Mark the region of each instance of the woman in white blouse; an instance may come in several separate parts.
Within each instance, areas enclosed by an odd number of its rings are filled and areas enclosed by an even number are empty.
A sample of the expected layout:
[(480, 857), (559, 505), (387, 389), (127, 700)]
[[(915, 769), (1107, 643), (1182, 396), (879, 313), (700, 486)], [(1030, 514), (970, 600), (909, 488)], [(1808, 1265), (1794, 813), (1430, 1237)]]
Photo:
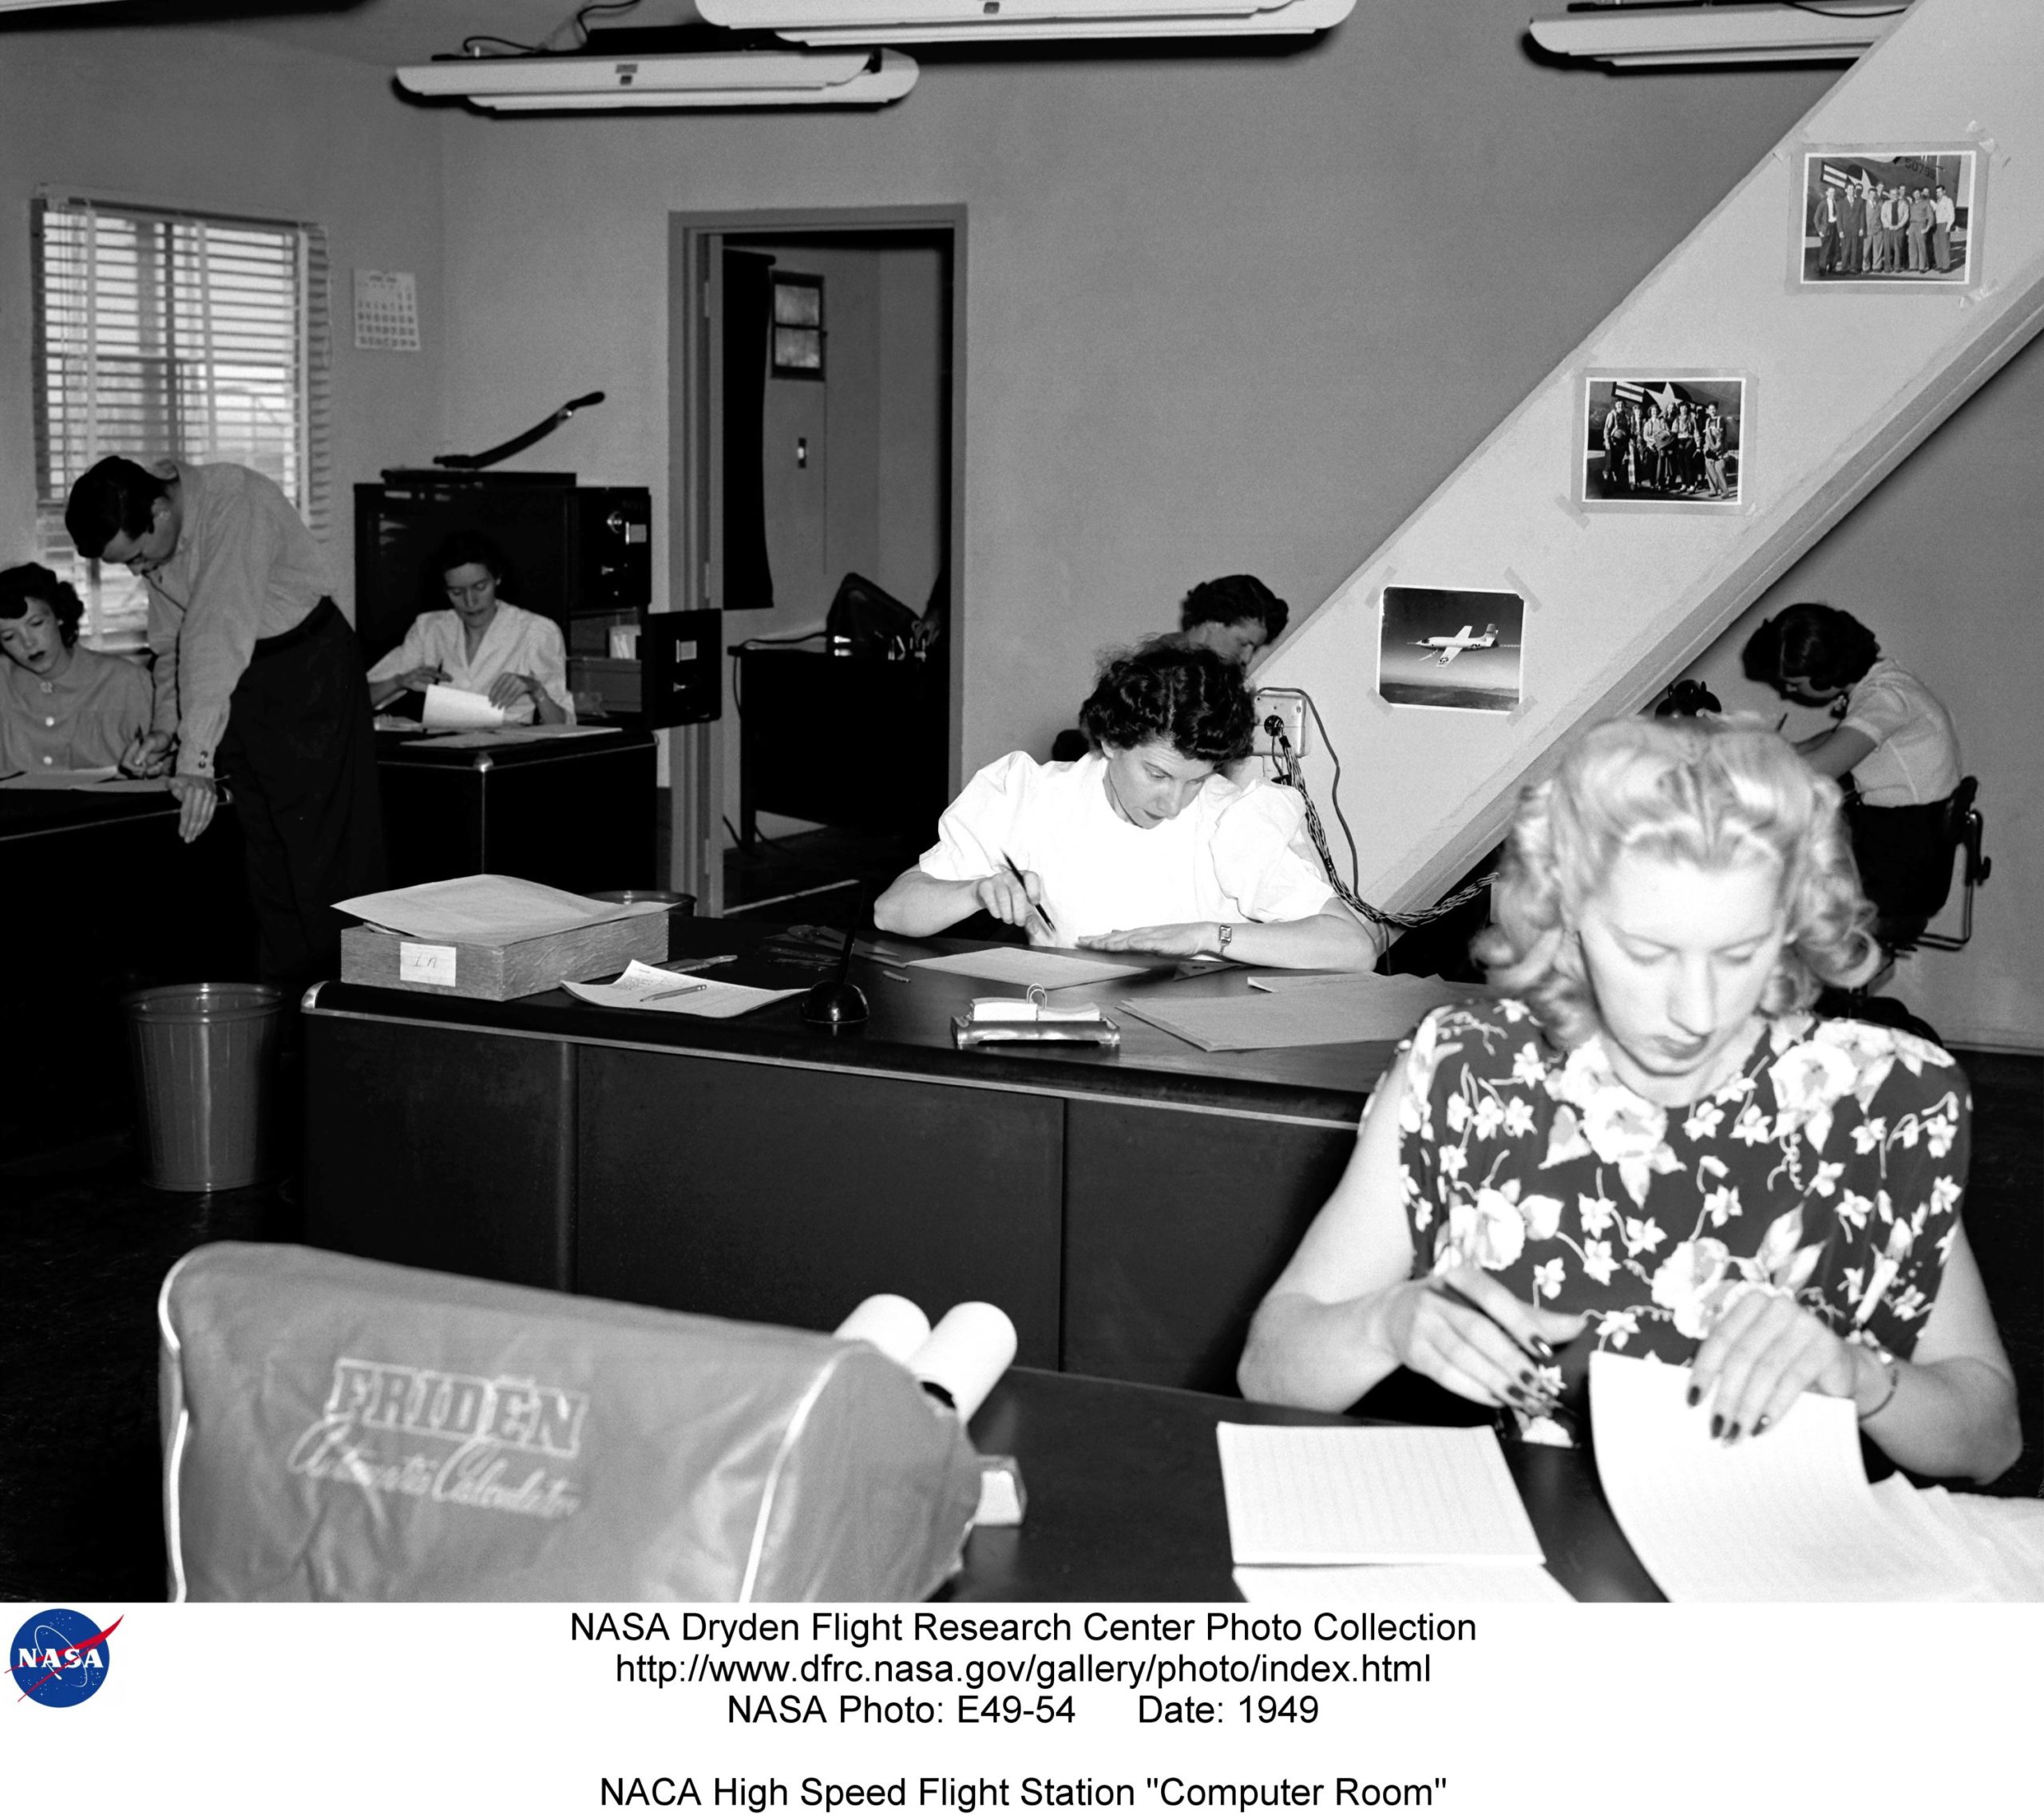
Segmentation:
[(441, 576), (450, 608), (419, 614), (398, 647), (378, 660), (366, 672), (373, 705), (380, 708), (402, 694), (437, 684), (484, 696), (513, 723), (572, 724), (575, 715), (567, 683), (565, 648), (560, 628), (553, 621), (500, 600), (497, 591), (505, 572), (504, 561), (493, 543), (477, 532), (458, 532), (446, 539), (434, 555), (433, 568)]

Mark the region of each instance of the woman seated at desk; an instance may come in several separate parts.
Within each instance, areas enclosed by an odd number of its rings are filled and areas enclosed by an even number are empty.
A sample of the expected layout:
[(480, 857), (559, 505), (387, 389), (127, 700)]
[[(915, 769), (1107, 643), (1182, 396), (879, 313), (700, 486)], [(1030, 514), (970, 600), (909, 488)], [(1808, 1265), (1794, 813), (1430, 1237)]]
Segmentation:
[(873, 914), (879, 928), (907, 935), (932, 935), (982, 910), (1029, 933), (1032, 941), (1184, 955), (1205, 951), (1260, 965), (1368, 970), (1377, 957), (1374, 936), (1345, 910), (1317, 869), (1291, 848), (1303, 811), (1293, 792), (1261, 781), (1238, 786), (1218, 774), (1220, 765), (1248, 751), (1254, 715), (1238, 668), (1214, 652), (1159, 640), (1107, 663), (1079, 715), (1091, 751), (1075, 762), (1044, 764), (1015, 752), (982, 769), (941, 818), (937, 842), (878, 898)]
[(93, 651), (76, 644), (84, 608), (76, 592), (46, 566), (26, 563), (0, 572), (0, 649), (8, 660), (0, 665), (0, 776), (22, 771), (83, 770), (117, 766), (129, 744), (148, 731), (153, 717), (151, 673), (141, 664)]
[(564, 642), (555, 622), (498, 599), (497, 591), (505, 570), (503, 558), (493, 541), (477, 533), (461, 531), (446, 538), (436, 552), (431, 569), (441, 577), (450, 608), (420, 613), (398, 647), (378, 660), (366, 672), (373, 707), (381, 709), (401, 695), (437, 684), (485, 696), (513, 723), (572, 724), (576, 718), (568, 686)]
[(1836, 724), (1796, 744), (1811, 767), (1852, 787), (1846, 811), (1862, 886), (1882, 917), (1876, 932), (1889, 946), (1913, 939), (1924, 926), (1922, 904), (1943, 902), (1953, 862), (1945, 805), (1963, 781), (1959, 745), (1946, 708), (1914, 675), (1882, 655), (1875, 634), (1845, 612), (1817, 603), (1798, 603), (1759, 627), (1741, 653), (1745, 675), (1799, 705), (1829, 707)]
[(1904, 1033), (1808, 1013), (1820, 981), (1852, 985), (1878, 964), (1838, 818), (1838, 792), (1769, 732), (1717, 731), (1693, 721), (1626, 721), (1596, 727), (1520, 802), (1480, 955), (1507, 997), (1425, 1017), (1366, 1108), (1348, 1171), (1256, 1316), (1239, 1377), (1251, 1397), (1341, 1410), (1401, 1365), (1481, 1404), (1512, 1406), (1523, 1428), (1541, 1422), (1561, 1384), (1552, 1350), (1589, 1329), (1594, 1345), (1688, 1366), (1691, 1404), (1708, 1399), (1713, 1433), (1728, 1444), (1764, 1434), (1804, 1389), (1853, 1401), (1864, 1429), (1896, 1463), (1930, 1476), (1994, 1478), (2019, 1453), (2014, 1386), (1959, 1215), (1966, 1179), (1970, 1101), (1964, 1077), (1943, 1051)]

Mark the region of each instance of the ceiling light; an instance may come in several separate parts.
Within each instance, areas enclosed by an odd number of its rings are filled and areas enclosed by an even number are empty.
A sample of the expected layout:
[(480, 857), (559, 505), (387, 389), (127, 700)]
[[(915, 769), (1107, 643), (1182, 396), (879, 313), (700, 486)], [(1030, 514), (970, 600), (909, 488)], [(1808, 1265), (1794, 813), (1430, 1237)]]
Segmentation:
[(489, 112), (594, 111), (786, 106), (877, 106), (899, 99), (913, 87), (920, 71), (913, 59), (893, 50), (812, 51), (778, 50), (639, 56), (537, 55), (453, 58), (397, 70), (400, 86), (422, 97), (462, 100)]
[(695, 0), (703, 18), (715, 25), (736, 30), (767, 30), (809, 45), (992, 42), (1016, 40), (1312, 34), (1337, 24), (1353, 10), (1356, 0)]
[(1531, 19), (1529, 29), (1536, 43), (1553, 54), (1628, 69), (1759, 62), (1852, 62), (1880, 40), (1907, 8), (1908, 0), (1822, 0), (1822, 4), (1715, 4), (1713, 0), (1686, 0), (1686, 4), (1611, 3), (1590, 5)]

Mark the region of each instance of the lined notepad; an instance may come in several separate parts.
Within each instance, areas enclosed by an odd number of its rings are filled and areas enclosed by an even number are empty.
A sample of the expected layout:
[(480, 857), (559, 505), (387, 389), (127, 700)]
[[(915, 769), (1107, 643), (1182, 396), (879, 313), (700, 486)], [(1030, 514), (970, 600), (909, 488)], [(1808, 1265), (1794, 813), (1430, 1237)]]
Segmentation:
[(1433, 1007), (1480, 995), (1480, 989), (1429, 977), (1400, 976), (1256, 974), (1250, 977), (1251, 994), (1200, 999), (1174, 997), (1123, 1001), (1116, 1007), (1209, 1052), (1325, 1045), (1401, 1040)]
[(1709, 1437), (1709, 1406), (1687, 1406), (1688, 1370), (1656, 1361), (1598, 1351), (1590, 1359), (1591, 1408), (1599, 1476), (1607, 1500), (1639, 1559), (1671, 1601), (1747, 1602), (1950, 1601), (1988, 1595), (1987, 1581), (1962, 1551), (1927, 1542), (1916, 1526), (1885, 1511), (1864, 1475), (1855, 1411), (1849, 1401), (1805, 1393), (1767, 1434), (1726, 1447)]
[(1285, 1567), (1236, 1567), (1233, 1577), (1248, 1603), (1328, 1610), (1358, 1603), (1374, 1609), (1394, 1609), (1402, 1605), (1433, 1610), (1455, 1605), (1511, 1603), (1572, 1603), (1576, 1601), (1542, 1565), (1459, 1562), (1409, 1565)]
[(691, 979), (634, 960), (615, 981), (602, 984), (564, 981), (563, 989), (576, 997), (605, 1009), (644, 1010), (715, 1019), (731, 1018), (798, 993), (802, 989), (770, 989), (723, 981)]
[(1543, 1552), (1491, 1429), (1265, 1427), (1222, 1423), (1217, 1429), (1234, 1560), (1251, 1566), (1350, 1565), (1444, 1562), (1540, 1564)]

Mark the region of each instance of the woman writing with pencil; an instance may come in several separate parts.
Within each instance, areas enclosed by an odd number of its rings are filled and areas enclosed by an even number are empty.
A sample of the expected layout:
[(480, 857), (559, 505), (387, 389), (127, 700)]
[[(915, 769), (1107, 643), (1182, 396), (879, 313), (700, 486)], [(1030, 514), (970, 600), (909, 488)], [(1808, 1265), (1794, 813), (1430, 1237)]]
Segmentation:
[(1254, 711), (1238, 668), (1213, 651), (1156, 642), (1107, 663), (1079, 716), (1091, 751), (1075, 762), (1043, 765), (1017, 751), (981, 770), (941, 819), (938, 840), (877, 899), (873, 914), (879, 928), (904, 935), (932, 935), (980, 910), (1028, 932), (1032, 942), (1182, 955), (1206, 951), (1263, 966), (1369, 970), (1377, 957), (1374, 936), (1345, 910), (1318, 870), (1293, 849), (1302, 811), (1293, 792), (1259, 781), (1238, 786), (1219, 774), (1220, 767), (1250, 750)]
[(1506, 997), (1428, 1015), (1366, 1108), (1349, 1171), (1256, 1316), (1239, 1378), (1250, 1397), (1339, 1410), (1403, 1365), (1479, 1403), (1511, 1406), (1533, 1437), (1551, 1437), (1555, 1349), (1573, 1340), (1687, 1366), (1691, 1403), (1708, 1403), (1713, 1433), (1728, 1444), (1765, 1433), (1804, 1390), (1853, 1401), (1864, 1431), (1898, 1464), (1934, 1476), (1995, 1477), (2020, 1452), (2013, 1380), (1961, 1223), (1971, 1104), (1963, 1076), (1943, 1051), (1906, 1034), (1807, 1013), (1820, 982), (1853, 985), (1879, 964), (1839, 816), (1839, 792), (1772, 733), (1716, 730), (1693, 720), (1625, 720), (1592, 730), (1520, 803), (1480, 955)]

